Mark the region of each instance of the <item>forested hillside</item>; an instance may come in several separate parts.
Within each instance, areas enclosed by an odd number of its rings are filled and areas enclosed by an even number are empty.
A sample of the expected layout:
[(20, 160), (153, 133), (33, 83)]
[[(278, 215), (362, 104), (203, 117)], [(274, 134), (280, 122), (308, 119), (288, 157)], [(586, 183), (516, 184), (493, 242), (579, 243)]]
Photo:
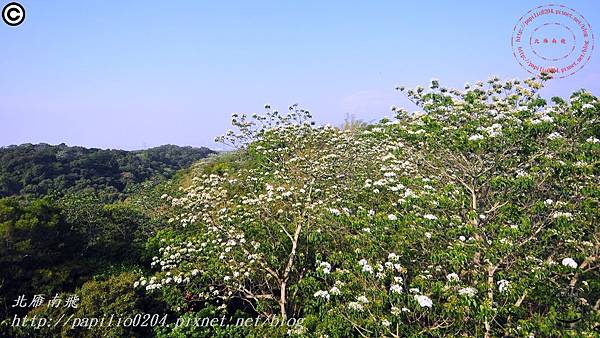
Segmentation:
[[(79, 308), (90, 315), (97, 302), (110, 296), (106, 289), (116, 288), (119, 298), (127, 294), (122, 285), (131, 288), (132, 272), (147, 269), (143, 266), (148, 259), (145, 248), (147, 240), (164, 227), (167, 212), (160, 209), (160, 196), (165, 193), (175, 193), (190, 165), (214, 152), (206, 148), (181, 147), (169, 145), (138, 151), (106, 150), (75, 147), (25, 144), (0, 149), (0, 336), (14, 336), (28, 329), (11, 326), (10, 316), (26, 314), (31, 308), (11, 307), (19, 296), (24, 295), (30, 300), (33, 295), (42, 295), (47, 298), (57, 295), (77, 294), (83, 301), (93, 303)], [(131, 303), (110, 300), (106, 307), (116, 304), (118, 311), (128, 311), (136, 308), (150, 310), (159, 303), (135, 296), (130, 290)], [(132, 330), (142, 335), (149, 330)], [(168, 310), (162, 307), (156, 310), (162, 312)], [(27, 337), (38, 334), (22, 333)], [(115, 335), (124, 332), (117, 329)]]
[(0, 196), (27, 195), (38, 197), (51, 193), (61, 195), (71, 191), (92, 190), (103, 191), (117, 195), (144, 181), (172, 177), (177, 170), (187, 167), (194, 162), (214, 152), (207, 148), (179, 147), (171, 144), (145, 150), (133, 151), (92, 149), (80, 147), (70, 147), (63, 144), (54, 146), (46, 144), (25, 144), (0, 148)]

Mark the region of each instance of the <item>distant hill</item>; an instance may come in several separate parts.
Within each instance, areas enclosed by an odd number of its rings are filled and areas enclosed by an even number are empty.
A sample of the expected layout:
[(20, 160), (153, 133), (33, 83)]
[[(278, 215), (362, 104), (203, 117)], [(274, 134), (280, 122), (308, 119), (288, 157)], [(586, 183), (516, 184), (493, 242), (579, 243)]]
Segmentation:
[(0, 147), (0, 197), (15, 195), (41, 196), (48, 194), (61, 195), (69, 191), (86, 190), (100, 190), (117, 194), (128, 191), (137, 184), (148, 180), (169, 178), (177, 171), (215, 152), (207, 148), (181, 147), (173, 145), (168, 145), (137, 151), (111, 150), (68, 146), (64, 144), (57, 145), (39, 144), (21, 144), (23, 145)]

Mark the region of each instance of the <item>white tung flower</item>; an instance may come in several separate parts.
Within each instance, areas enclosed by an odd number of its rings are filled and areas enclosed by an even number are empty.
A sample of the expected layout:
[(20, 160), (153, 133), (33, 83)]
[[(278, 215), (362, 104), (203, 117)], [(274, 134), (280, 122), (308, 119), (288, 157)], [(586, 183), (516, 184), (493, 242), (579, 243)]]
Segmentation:
[(562, 135), (561, 134), (557, 132), (554, 132), (549, 135), (548, 134), (548, 139), (553, 140), (560, 138), (562, 138)]
[(387, 319), (383, 319), (385, 320), (382, 320), (381, 324), (386, 327), (389, 327), (391, 325), (391, 321), (390, 323)]
[(553, 214), (553, 218), (555, 219), (560, 218), (564, 218), (571, 219), (573, 216), (573, 214), (569, 212), (556, 212)]
[(318, 290), (320, 291), (315, 292), (314, 297), (320, 297), (325, 299), (328, 300), (330, 299), (330, 294), (326, 291), (322, 290)]
[(569, 257), (565, 258), (561, 262), (563, 266), (566, 266), (575, 269), (578, 267), (578, 263), (574, 260), (571, 258), (567, 258)]
[(477, 290), (471, 287), (465, 287), (467, 288), (463, 288), (459, 289), (458, 293), (461, 295), (464, 295), (469, 297), (473, 297), (477, 292)]
[(583, 109), (593, 109), (594, 107), (594, 105), (587, 103), (583, 105), (582, 108)]
[(327, 262), (321, 262), (319, 265), (319, 266), (325, 274), (329, 274), (331, 270), (331, 265)]
[(393, 293), (398, 293), (398, 294), (402, 293), (402, 286), (401, 286), (398, 284), (392, 284), (390, 288), (390, 291)]
[(448, 281), (453, 282), (458, 282), (460, 279), (457, 273), (451, 273), (446, 276), (446, 277)]
[(591, 143), (595, 144), (600, 143), (600, 139), (599, 139), (595, 137), (592, 136), (587, 139), (586, 140), (587, 143)]
[(405, 198), (417, 197), (417, 196), (411, 189), (407, 188), (405, 191), (404, 195), (404, 199)]
[(431, 308), (433, 304), (432, 300), (428, 297), (423, 295), (415, 295), (414, 298), (419, 304), (422, 307), (427, 307)]
[(389, 214), (388, 216), (388, 220), (392, 221), (396, 221), (397, 220), (397, 216), (393, 214)]
[(510, 282), (507, 280), (501, 279), (503, 280), (501, 280), (497, 282), (500, 293), (502, 293), (508, 289)]
[(438, 218), (438, 217), (432, 214), (427, 214), (423, 216), (425, 219), (432, 220), (437, 220)]
[(357, 302), (352, 302), (348, 303), (348, 308), (352, 310), (355, 310), (360, 312), (363, 311), (364, 308), (362, 304)]
[(366, 304), (369, 302), (367, 298), (364, 295), (362, 296), (357, 297), (357, 301), (361, 303)]
[(329, 208), (329, 210), (333, 215), (338, 216), (342, 213), (337, 209), (333, 208)]
[(483, 135), (479, 134), (473, 134), (475, 135), (471, 135), (468, 139), (470, 141), (476, 141), (481, 140), (485, 137)]

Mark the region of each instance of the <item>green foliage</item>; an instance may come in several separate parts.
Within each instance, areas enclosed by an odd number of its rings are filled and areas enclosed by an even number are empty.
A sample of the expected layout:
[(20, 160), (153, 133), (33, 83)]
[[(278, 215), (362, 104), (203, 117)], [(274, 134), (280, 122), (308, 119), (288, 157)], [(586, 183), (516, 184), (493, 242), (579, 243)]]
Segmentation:
[(67, 192), (79, 192), (85, 190), (101, 191), (116, 197), (122, 197), (122, 193), (134, 189), (137, 184), (149, 180), (155, 181), (173, 176), (177, 170), (184, 168), (214, 152), (206, 148), (181, 147), (170, 145), (166, 145), (145, 150), (135, 151), (91, 149), (80, 147), (70, 147), (63, 144), (55, 146), (44, 144), (25, 144), (17, 146), (0, 147), (0, 197), (15, 195), (30, 195), (37, 197), (49, 194), (62, 195)]
[(143, 212), (125, 202), (119, 201), (112, 203), (104, 203), (101, 197), (94, 193), (70, 194), (61, 199), (59, 203), (67, 223), (71, 224), (71, 230), (76, 232), (86, 240), (82, 243), (84, 255), (122, 262), (138, 262), (146, 240), (154, 229), (154, 225)]
[(31, 290), (50, 293), (60, 289), (74, 286), (80, 276), (88, 268), (74, 261), (78, 259), (77, 253), (81, 251), (81, 238), (64, 219), (59, 208), (47, 199), (35, 200), (31, 202), (24, 202), (14, 198), (0, 199), (0, 288), (2, 297), (1, 301), (2, 315), (9, 304), (20, 294), (29, 294)]
[(84, 192), (83, 194), (68, 195), (58, 202), (51, 202), (48, 198), (38, 200), (28, 201), (12, 197), (0, 199), (0, 265), (2, 309), (7, 309), (9, 303), (14, 301), (18, 295), (51, 294), (62, 291), (72, 290), (97, 274), (110, 274), (128, 270), (144, 261), (146, 240), (160, 224), (152, 221), (136, 208), (124, 202), (105, 204), (101, 196)]
[[(61, 293), (77, 293), (82, 299), (83, 306), (77, 314), (84, 317), (121, 312), (135, 313), (148, 308), (146, 297), (139, 298), (132, 290), (132, 272), (150, 259), (145, 248), (147, 239), (160, 229), (170, 212), (161, 196), (166, 194), (175, 195), (178, 187), (186, 177), (186, 173), (176, 171), (211, 153), (209, 149), (168, 146), (133, 152), (41, 145), (24, 145), (0, 148), (0, 195), (21, 194), (0, 199), (0, 318), (5, 319), (0, 330), (0, 336), (39, 336), (41, 332), (32, 332), (24, 328), (10, 328), (10, 319), (15, 315), (24, 316), (28, 308), (10, 308), (19, 294), (30, 298), (38, 293), (49, 297)], [(61, 334), (65, 336), (97, 336), (97, 330), (63, 330), (44, 332), (48, 336)], [(132, 330), (115, 329), (107, 334), (146, 336), (152, 329)], [(163, 306), (154, 312), (165, 313)], [(61, 315), (52, 311), (46, 315)], [(34, 198), (47, 193), (43, 198)]]
[[(147, 314), (166, 314), (165, 309), (159, 302), (140, 294), (131, 288), (135, 276), (135, 272), (125, 272), (120, 274), (116, 274), (102, 280), (95, 279), (88, 281), (72, 293), (58, 294), (62, 301), (58, 306), (52, 307), (45, 304), (29, 312), (27, 316), (35, 316), (47, 318), (70, 318), (98, 318), (98, 323), (94, 326), (90, 326), (90, 322), (72, 320), (68, 325), (50, 326), (39, 328), (31, 328), (14, 332), (16, 336), (55, 337), (140, 337), (149, 336), (154, 328), (147, 326), (133, 326), (115, 325), (119, 319), (142, 317)], [(73, 294), (80, 298), (76, 308), (64, 307), (63, 302)], [(112, 316), (113, 325), (108, 325)], [(99, 324), (104, 317), (103, 326)]]

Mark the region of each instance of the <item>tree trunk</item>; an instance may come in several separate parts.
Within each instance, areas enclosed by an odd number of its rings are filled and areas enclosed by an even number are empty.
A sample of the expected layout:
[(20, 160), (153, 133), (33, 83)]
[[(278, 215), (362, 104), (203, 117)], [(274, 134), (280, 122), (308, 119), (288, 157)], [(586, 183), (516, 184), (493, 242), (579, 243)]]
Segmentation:
[(280, 313), (283, 321), (287, 321), (286, 304), (286, 292), (287, 284), (285, 281), (281, 283), (280, 288), (281, 289), (280, 296), (279, 304), (280, 308)]

